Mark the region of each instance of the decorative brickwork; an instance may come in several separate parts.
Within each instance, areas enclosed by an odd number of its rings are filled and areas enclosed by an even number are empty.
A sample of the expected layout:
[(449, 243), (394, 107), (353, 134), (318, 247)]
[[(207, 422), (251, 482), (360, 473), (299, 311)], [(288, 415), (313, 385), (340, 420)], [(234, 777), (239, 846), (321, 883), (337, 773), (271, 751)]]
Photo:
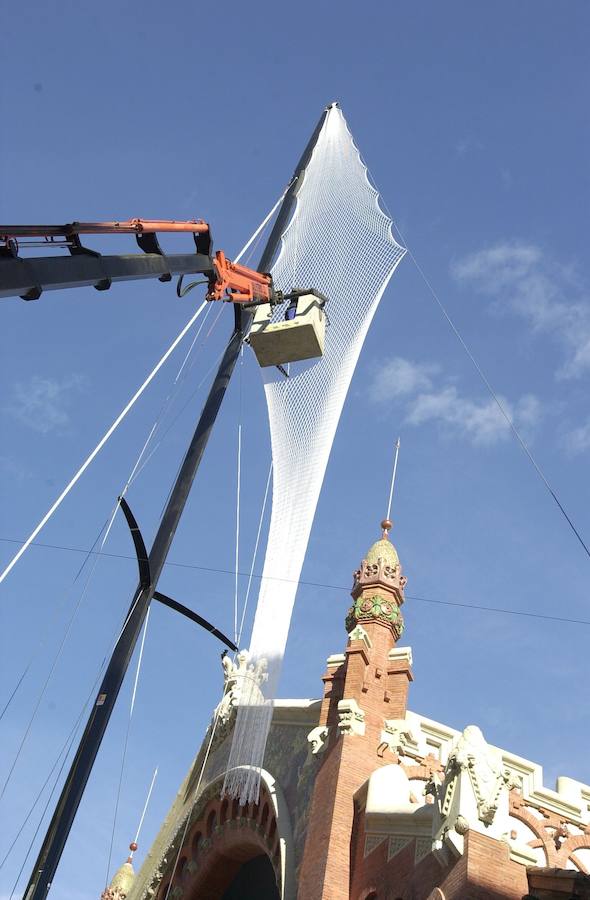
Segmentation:
[[(285, 701), (274, 709), (273, 724), (282, 723), (277, 744), (270, 742), (265, 761), (265, 783), (259, 805), (242, 809), (219, 798), (224, 744), (216, 748), (208, 785), (194, 810), (187, 805), (194, 783), (194, 772), (168, 826), (146, 879), (145, 873), (125, 900), (163, 900), (170, 887), (169, 900), (219, 900), (242, 864), (264, 853), (273, 866), (281, 900), (522, 900), (554, 900), (590, 896), (590, 787), (567, 777), (558, 779), (556, 791), (544, 787), (541, 766), (489, 745), (477, 725), (459, 731), (407, 710), (408, 689), (412, 679), (412, 649), (395, 645), (404, 628), (400, 610), (406, 581), (395, 549), (387, 537), (389, 522), (383, 536), (371, 548), (354, 576), (353, 603), (347, 620), (348, 640), (344, 652), (329, 657), (323, 678), (324, 694), (321, 701)], [(229, 699), (220, 710), (229, 740), (233, 721), (233, 694), (226, 690)], [(240, 668), (225, 662), (226, 682), (236, 695)], [(178, 852), (186, 815), (190, 815), (190, 826)]]
[(349, 612), (346, 621), (347, 632), (353, 629), (356, 623), (362, 623), (377, 620), (389, 625), (392, 629), (396, 642), (404, 631), (404, 623), (402, 615), (396, 603), (379, 594), (373, 594), (358, 597)]
[[(348, 900), (351, 875), (350, 863), (355, 811), (354, 796), (376, 768), (387, 763), (378, 753), (385, 721), (405, 718), (408, 685), (412, 678), (409, 652), (390, 656), (403, 627), (400, 611), (405, 582), (395, 548), (385, 536), (370, 549), (355, 575), (352, 593), (354, 605), (347, 619), (349, 640), (343, 657), (330, 657), (324, 678), (324, 697), (319, 725), (333, 726), (330, 741), (322, 755), (311, 804), (307, 837), (299, 878), (298, 893), (299, 900)], [(366, 844), (364, 835), (358, 835), (357, 841), (361, 861), (367, 852), (369, 858), (389, 843), (376, 838)]]
[(526, 843), (532, 850), (541, 849), (546, 865), (564, 869), (568, 867), (568, 862), (576, 866), (579, 871), (585, 874), (590, 874), (589, 869), (576, 854), (576, 851), (587, 850), (590, 857), (590, 824), (580, 827), (568, 822), (566, 818), (541, 807), (535, 807), (525, 800), (516, 788), (510, 795), (510, 815), (515, 819), (525, 824), (535, 836)]
[(381, 524), (384, 528), (383, 537), (371, 547), (361, 565), (354, 573), (354, 582), (352, 591), (353, 605), (349, 610), (345, 622), (347, 633), (351, 632), (357, 623), (379, 622), (391, 628), (394, 641), (398, 641), (404, 629), (404, 623), (400, 608), (404, 601), (403, 591), (407, 580), (402, 574), (401, 565), (396, 551), (386, 535), (392, 523), (385, 521)]
[(242, 865), (255, 857), (266, 854), (269, 858), (275, 871), (277, 885), (281, 885), (281, 858), (277, 822), (271, 799), (263, 785), (259, 804), (240, 807), (236, 801), (222, 800), (218, 795), (219, 786), (208, 800), (199, 804), (198, 818), (191, 823), (179, 853), (177, 847), (172, 847), (166, 858), (167, 865), (162, 873), (154, 896), (155, 900), (164, 900), (171, 886), (168, 897), (186, 900), (219, 900), (238, 872)]

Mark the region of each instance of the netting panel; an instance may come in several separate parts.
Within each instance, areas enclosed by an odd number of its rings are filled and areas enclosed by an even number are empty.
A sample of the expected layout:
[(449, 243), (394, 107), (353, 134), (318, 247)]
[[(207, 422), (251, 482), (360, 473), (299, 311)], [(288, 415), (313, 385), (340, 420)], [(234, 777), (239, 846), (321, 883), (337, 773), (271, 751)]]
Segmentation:
[(275, 284), (284, 291), (294, 287), (314, 287), (328, 297), (325, 355), (316, 362), (293, 364), (287, 380), (275, 369), (263, 369), (270, 426), (273, 463), (273, 503), (266, 554), (250, 649), (253, 664), (266, 659), (268, 678), (262, 687), (266, 703), (258, 707), (248, 692), (242, 694), (234, 732), (225, 790), (245, 803), (257, 800), (261, 767), (296, 591), (327, 463), (345, 398), (369, 326), (388, 281), (406, 251), (393, 238), (390, 219), (379, 207), (378, 194), (367, 178), (367, 173), (339, 107), (330, 108), (298, 194), (295, 212), (282, 238), (282, 249), (272, 271)]

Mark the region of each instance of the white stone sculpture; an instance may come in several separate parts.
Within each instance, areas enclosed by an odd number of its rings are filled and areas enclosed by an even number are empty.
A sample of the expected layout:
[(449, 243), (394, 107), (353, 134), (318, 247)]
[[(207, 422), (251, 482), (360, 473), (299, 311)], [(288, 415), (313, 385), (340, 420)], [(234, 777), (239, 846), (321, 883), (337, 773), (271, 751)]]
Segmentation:
[(261, 686), (268, 678), (266, 660), (262, 659), (257, 660), (256, 664), (249, 664), (250, 655), (247, 650), (242, 650), (237, 655), (234, 662), (227, 653), (222, 656), (222, 664), (224, 679), (224, 694), (214, 713), (214, 717), (218, 722), (217, 729), (225, 727), (232, 716), (233, 711), (239, 703), (260, 703), (263, 696)]
[(329, 735), (329, 726), (324, 725), (322, 726), (318, 726), (312, 729), (307, 736), (307, 740), (310, 745), (311, 754), (315, 755), (323, 753), (326, 749)]
[(501, 791), (508, 783), (509, 777), (503, 766), (501, 752), (488, 745), (479, 727), (472, 725), (466, 727), (449, 755), (447, 770), (457, 772), (467, 770), (477, 802), (478, 817), (486, 825), (491, 825), (497, 810)]
[(338, 704), (338, 709), (339, 721), (338, 726), (339, 730), (342, 735), (356, 735), (363, 736), (365, 733), (365, 714), (354, 699), (341, 699)]
[(434, 799), (433, 848), (443, 863), (448, 861), (449, 850), (455, 855), (462, 855), (464, 848), (464, 837), (470, 829), (501, 840), (508, 830), (510, 778), (504, 767), (500, 751), (488, 745), (480, 729), (472, 725), (465, 728), (451, 748), (443, 779), (435, 775), (426, 788)]

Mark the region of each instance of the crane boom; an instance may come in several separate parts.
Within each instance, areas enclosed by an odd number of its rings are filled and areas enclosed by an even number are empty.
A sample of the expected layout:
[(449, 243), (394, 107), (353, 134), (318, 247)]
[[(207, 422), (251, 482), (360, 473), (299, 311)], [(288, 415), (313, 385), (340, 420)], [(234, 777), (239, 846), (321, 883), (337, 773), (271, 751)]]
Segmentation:
[[(43, 291), (85, 286), (92, 286), (101, 291), (109, 289), (114, 282), (154, 278), (167, 282), (175, 275), (203, 274), (208, 282), (207, 300), (223, 300), (241, 304), (276, 303), (282, 301), (282, 295), (274, 290), (271, 276), (230, 261), (221, 250), (214, 253), (210, 226), (203, 220), (152, 220), (136, 218), (123, 221), (95, 222), (74, 222), (63, 225), (0, 225), (0, 297), (18, 296), (26, 300), (37, 300)], [(79, 235), (93, 235), (133, 234), (143, 254), (104, 255), (83, 245)], [(158, 240), (157, 233), (191, 233), (195, 244), (195, 253), (164, 254)], [(24, 257), (21, 252), (36, 247), (47, 250), (68, 249), (69, 255)]]

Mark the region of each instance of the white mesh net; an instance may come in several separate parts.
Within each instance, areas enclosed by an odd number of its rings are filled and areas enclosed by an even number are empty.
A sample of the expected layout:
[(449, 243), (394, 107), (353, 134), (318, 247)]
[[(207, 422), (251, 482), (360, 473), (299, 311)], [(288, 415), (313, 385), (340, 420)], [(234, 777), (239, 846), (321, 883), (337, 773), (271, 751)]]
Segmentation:
[[(332, 106), (328, 112), (299, 191), (295, 212), (282, 238), (282, 249), (272, 272), (275, 285), (286, 291), (294, 287), (315, 288), (328, 297), (325, 352), (321, 359), (292, 365), (287, 379), (275, 369), (263, 369), (270, 424), (273, 464), (273, 502), (268, 542), (250, 648), (251, 691), (242, 689), (224, 789), (243, 804), (258, 800), (259, 779), (280, 671), (297, 587), (323, 479), (340, 415), (365, 336), (387, 283), (406, 251), (392, 237), (390, 218), (384, 214), (339, 107)], [(260, 684), (260, 673), (266, 666), (266, 679)]]

